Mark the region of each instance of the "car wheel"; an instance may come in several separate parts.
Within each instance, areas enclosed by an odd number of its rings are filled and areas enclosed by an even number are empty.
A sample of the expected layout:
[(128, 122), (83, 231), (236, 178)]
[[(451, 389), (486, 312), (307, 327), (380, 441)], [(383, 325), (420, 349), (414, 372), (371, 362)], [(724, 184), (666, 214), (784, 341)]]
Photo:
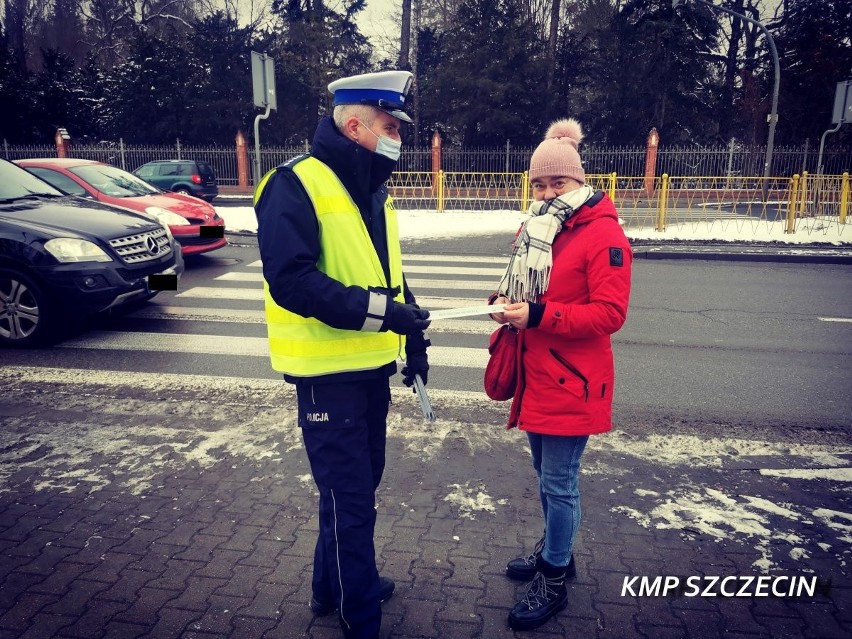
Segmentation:
[(193, 196), (191, 192), (188, 188), (184, 187), (179, 187), (174, 191), (175, 193), (189, 196)]
[(0, 269), (0, 344), (20, 348), (33, 346), (44, 342), (51, 335), (52, 310), (47, 296), (41, 287), (32, 277), (21, 271), (8, 269)]

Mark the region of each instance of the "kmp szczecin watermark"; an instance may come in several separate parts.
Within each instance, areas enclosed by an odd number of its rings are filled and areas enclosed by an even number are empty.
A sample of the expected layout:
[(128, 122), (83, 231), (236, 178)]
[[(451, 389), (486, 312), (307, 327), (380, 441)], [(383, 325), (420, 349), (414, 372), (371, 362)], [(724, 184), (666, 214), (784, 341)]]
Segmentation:
[(651, 576), (624, 576), (621, 591), (621, 597), (660, 597), (673, 596), (696, 597), (771, 597), (786, 598), (813, 597), (818, 594), (827, 596), (831, 586), (831, 580), (822, 580), (812, 575), (785, 575), (773, 576), (769, 575), (695, 576), (684, 577), (672, 575)]

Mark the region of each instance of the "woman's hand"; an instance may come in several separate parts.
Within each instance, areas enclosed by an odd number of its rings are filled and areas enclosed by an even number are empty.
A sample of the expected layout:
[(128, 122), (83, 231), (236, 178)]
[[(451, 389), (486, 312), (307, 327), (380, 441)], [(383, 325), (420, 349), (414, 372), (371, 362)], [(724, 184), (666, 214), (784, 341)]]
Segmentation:
[(508, 304), (504, 313), (500, 314), (504, 321), (499, 323), (507, 322), (516, 329), (524, 329), (528, 326), (530, 310), (529, 303), (525, 302)]
[[(509, 320), (504, 315), (504, 313), (494, 313), (489, 315), (491, 319), (500, 324), (505, 324)], [(493, 304), (496, 305), (508, 304), (510, 301), (506, 296), (500, 296), (495, 299)]]

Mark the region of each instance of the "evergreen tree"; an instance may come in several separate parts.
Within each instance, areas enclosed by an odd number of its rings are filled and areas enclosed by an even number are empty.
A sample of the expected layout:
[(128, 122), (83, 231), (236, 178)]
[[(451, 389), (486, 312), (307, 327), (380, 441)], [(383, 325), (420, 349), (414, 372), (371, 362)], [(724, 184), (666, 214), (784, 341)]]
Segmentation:
[(33, 111), (32, 106), (35, 102), (33, 78), (20, 57), (20, 53), (11, 46), (5, 29), (0, 23), (0, 102), (2, 100), (3, 116), (0, 120), (0, 137), (10, 143), (19, 143), (50, 142), (40, 137), (32, 117)]
[(52, 139), (57, 128), (63, 127), (69, 130), (75, 140), (86, 140), (96, 133), (96, 126), (90, 104), (86, 99), (83, 79), (73, 60), (67, 54), (54, 50), (43, 50), (41, 54), (44, 61), (43, 70), (36, 77), (34, 96), (34, 107), (32, 115), (40, 139)]
[(454, 26), (438, 41), (440, 47), (436, 68), (425, 70), (426, 60), (422, 60), (418, 68), (428, 76), (427, 86), (421, 85), (421, 121), (443, 131), (451, 142), (467, 145), (503, 145), (508, 139), (520, 143), (528, 143), (539, 136), (551, 107), (553, 94), (546, 89), (547, 68), (544, 41), (536, 37), (532, 23), (525, 15), (519, 0), (466, 0), (458, 9)]
[(181, 137), (190, 143), (231, 145), (238, 130), (249, 133), (253, 124), (252, 86), (250, 62), (252, 31), (250, 27), (240, 28), (235, 17), (218, 12), (197, 22), (189, 43), (190, 54), (197, 63), (198, 74), (194, 79), (194, 84), (187, 97), (188, 108), (191, 115), (187, 123), (188, 127)]
[[(777, 141), (782, 144), (799, 143), (805, 139), (818, 141), (826, 129), (833, 128), (831, 118), (836, 86), (838, 82), (852, 79), (852, 2), (832, 0), (789, 0), (789, 9), (778, 30), (776, 41), (781, 59), (781, 85)], [(852, 126), (846, 125), (832, 138), (833, 143), (852, 143)]]
[(326, 85), (335, 78), (370, 71), (369, 62), (372, 51), (365, 37), (359, 32), (354, 20), (355, 15), (363, 9), (366, 0), (343, 0), (341, 12), (331, 10), (320, 0), (274, 0), (273, 11), (279, 18), (279, 24), (266, 40), (267, 52), (275, 57), (278, 110), (270, 119), (272, 139), (281, 142), (298, 143), (311, 137), (320, 116), (326, 113), (330, 104)]
[(189, 110), (190, 96), (195, 89), (196, 79), (203, 74), (200, 62), (177, 44), (160, 40), (140, 33), (134, 40), (129, 59), (104, 75), (106, 90), (108, 129), (113, 139), (121, 137), (128, 143), (172, 143), (185, 136), (191, 125), (191, 119), (197, 116)]
[(716, 46), (716, 23), (706, 20), (703, 15), (694, 16), (688, 21), (676, 19), (667, 0), (628, 0), (613, 17), (611, 23), (593, 31), (578, 42), (580, 54), (571, 51), (572, 42), (568, 39), (563, 55), (568, 104), (588, 122), (588, 139), (616, 144), (643, 144), (650, 129), (655, 126), (667, 142), (690, 141), (701, 142), (715, 139), (719, 129), (713, 115), (719, 92), (705, 53)]

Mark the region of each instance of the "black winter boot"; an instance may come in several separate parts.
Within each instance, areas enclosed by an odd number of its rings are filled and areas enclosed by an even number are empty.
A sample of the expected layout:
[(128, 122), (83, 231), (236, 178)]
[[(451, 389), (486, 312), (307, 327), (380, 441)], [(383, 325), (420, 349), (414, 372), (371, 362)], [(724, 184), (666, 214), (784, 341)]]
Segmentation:
[(535, 629), (545, 623), (559, 612), (567, 607), (568, 599), (566, 583), (566, 568), (552, 566), (539, 556), (535, 565), (537, 571), (534, 578), (528, 588), (526, 595), (510, 612), (508, 618), (508, 624), (511, 629), (523, 631)]
[[(332, 602), (319, 601), (316, 597), (312, 597), (309, 603), (309, 607), (315, 616), (320, 617), (329, 615), (338, 610), (337, 605)], [(379, 581), (380, 602), (383, 603), (392, 597), (395, 587), (395, 582), (388, 578), (380, 576)]]
[[(512, 560), (506, 565), (506, 574), (509, 579), (530, 582), (535, 576), (536, 572), (536, 562), (543, 551), (545, 539), (543, 536), (536, 544), (532, 554)], [(576, 569), (573, 554), (569, 558), (569, 563), (566, 569), (566, 579), (574, 579), (576, 575)]]

